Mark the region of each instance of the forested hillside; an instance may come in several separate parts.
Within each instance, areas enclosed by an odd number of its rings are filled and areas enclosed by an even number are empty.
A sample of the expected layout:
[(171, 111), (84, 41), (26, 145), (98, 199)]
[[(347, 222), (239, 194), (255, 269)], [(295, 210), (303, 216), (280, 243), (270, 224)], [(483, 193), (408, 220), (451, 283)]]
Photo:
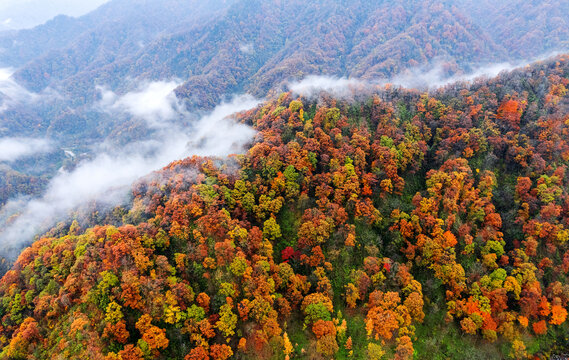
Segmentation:
[[(124, 76), (150, 78), (179, 77), (185, 81), (177, 93), (192, 106), (214, 106), (225, 94), (246, 90), (263, 97), (268, 90), (278, 87), (288, 80), (301, 78), (309, 74), (318, 74), (370, 78), (387, 78), (408, 68), (438, 60), (448, 62), (450, 71), (468, 68), (473, 63), (498, 61), (505, 58), (505, 51), (494, 43), (489, 36), (452, 5), (433, 1), (382, 1), (378, 2), (331, 0), (304, 2), (294, 0), (285, 2), (238, 1), (221, 13), (211, 16), (196, 26), (170, 28), (160, 37), (124, 57), (105, 42), (109, 33), (124, 33), (123, 37), (130, 46), (142, 41), (127, 31), (131, 26), (129, 22), (119, 23), (113, 28), (105, 27), (105, 33), (95, 37), (89, 33), (70, 47), (59, 50), (26, 65), (15, 76), (22, 84), (37, 91), (49, 86), (63, 88), (67, 92), (91, 95), (95, 92), (95, 85), (102, 83), (117, 88), (124, 87)], [(148, 32), (153, 33), (147, 26), (137, 26)]]
[(193, 157), (177, 161), (134, 186), (131, 207), (114, 210), (123, 226), (103, 225), (83, 229), (76, 221), (59, 236), (42, 238), (24, 251), (0, 282), (1, 358), (12, 359), (88, 358), (93, 359), (217, 359), (278, 358), (431, 359), (548, 358), (569, 349), (567, 314), (569, 298), (569, 197), (566, 172), (569, 159), (569, 58), (561, 57), (485, 81), (452, 85), (430, 94), (390, 86), (363, 101), (346, 101), (325, 95), (317, 101), (285, 93), (239, 116), (259, 133), (245, 154), (225, 159)]
[(443, 62), (450, 73), (470, 70), (474, 66), (495, 62), (528, 59), (558, 50), (567, 49), (567, 4), (538, 1), (531, 2), (510, 0), (503, 2), (457, 1), (365, 1), (323, 0), (307, 2), (220, 1), (184, 2), (173, 0), (163, 0), (157, 3), (140, 1), (134, 5), (127, 1), (114, 0), (96, 11), (78, 19), (59, 18), (38, 28), (5, 35), (0, 45), (4, 50), (0, 55), (0, 64), (21, 68), (15, 76), (26, 87), (38, 91), (49, 86), (86, 96), (87, 101), (95, 92), (95, 85), (105, 84), (117, 89), (126, 87), (125, 77), (155, 79), (175, 76), (186, 82), (177, 93), (193, 106), (214, 106), (225, 94), (247, 90), (259, 96), (289, 80), (317, 74), (375, 79), (387, 78), (415, 66)]
[(228, 0), (186, 1), (174, 0), (114, 0), (87, 14), (78, 18), (59, 16), (44, 24), (31, 29), (0, 33), (0, 66), (19, 68), (31, 61), (41, 61), (49, 63), (51, 59), (58, 57), (63, 64), (50, 71), (50, 77), (29, 85), (31, 89), (41, 88), (54, 77), (61, 79), (79, 72), (98, 67), (102, 67), (108, 64), (133, 55), (143, 46), (165, 34), (175, 32), (181, 29), (203, 24), (217, 12), (229, 6), (234, 1)]
[(567, 50), (569, 46), (569, 17), (569, 3), (561, 1), (543, 1), (533, 0), (529, 1), (519, 0), (491, 1), (486, 0), (482, 1), (458, 0), (455, 5), (464, 13), (469, 14), (473, 22), (489, 33), (492, 39), (510, 52), (511, 56), (523, 58), (530, 58), (561, 50)]
[[(291, 82), (312, 75), (343, 77), (379, 83), (397, 76), (439, 69), (437, 76), (443, 77), (479, 71), (490, 63), (526, 61), (554, 51), (567, 50), (567, 5), (562, 2), (509, 0), (501, 2), (463, 0), (459, 1), (408, 1), (331, 0), (305, 1), (214, 0), (200, 1), (160, 0), (112, 0), (90, 13), (79, 18), (61, 16), (33, 29), (0, 33), (0, 67), (14, 70), (7, 89), (0, 78), (0, 137), (46, 137), (56, 142), (60, 153), (50, 157), (28, 159), (37, 165), (32, 173), (4, 163), (0, 173), (9, 186), (4, 187), (0, 204), (24, 194), (36, 196), (43, 193), (46, 184), (64, 164), (64, 149), (90, 157), (95, 157), (97, 145), (104, 141), (115, 143), (145, 140), (149, 135), (140, 119), (125, 119), (105, 112), (100, 105), (107, 90), (121, 96), (153, 81), (175, 81), (177, 98), (191, 111), (200, 112), (210, 110), (234, 94), (247, 92), (261, 98), (280, 92)], [(44, 185), (26, 187), (25, 182), (33, 179)], [(11, 94), (16, 83), (19, 94)]]

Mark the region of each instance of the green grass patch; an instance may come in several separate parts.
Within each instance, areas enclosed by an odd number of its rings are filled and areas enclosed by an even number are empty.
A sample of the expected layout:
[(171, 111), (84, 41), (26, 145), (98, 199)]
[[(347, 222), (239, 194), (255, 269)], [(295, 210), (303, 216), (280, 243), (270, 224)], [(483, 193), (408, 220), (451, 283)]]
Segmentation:
[(463, 360), (488, 359), (498, 359), (502, 358), (499, 347), (499, 344), (489, 343), (483, 340), (478, 336), (476, 337), (464, 334), (454, 322), (448, 324), (445, 320), (446, 309), (442, 309), (434, 311), (427, 309), (424, 323), (416, 326), (416, 339), (413, 344), (415, 350), (414, 359), (436, 360), (459, 359)]

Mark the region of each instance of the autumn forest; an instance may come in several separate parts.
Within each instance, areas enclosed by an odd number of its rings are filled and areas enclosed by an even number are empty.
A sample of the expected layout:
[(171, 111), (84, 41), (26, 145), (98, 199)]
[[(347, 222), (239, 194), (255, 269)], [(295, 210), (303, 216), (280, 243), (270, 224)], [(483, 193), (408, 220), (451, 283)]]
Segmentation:
[(312, 1), (210, 0), (97, 0), (97, 6), (80, 16), (61, 15), (32, 28), (10, 29), (9, 7), (0, 3), (0, 360), (231, 360), (325, 360), (568, 359), (569, 351), (569, 61), (569, 5), (565, 2), (526, 0), (421, 0), (316, 0)]
[(345, 359), (548, 358), (569, 349), (567, 311), (569, 307), (569, 202), (567, 166), (569, 159), (569, 58), (562, 56), (486, 80), (453, 84), (430, 93), (389, 86), (364, 98), (344, 99), (324, 94), (317, 99), (294, 96), (290, 91), (239, 115), (239, 120), (258, 131), (247, 153), (226, 158), (192, 157), (174, 162), (154, 174), (152, 181), (134, 184), (131, 205), (113, 210), (114, 225), (98, 225), (83, 229), (76, 221), (55, 236), (45, 236), (24, 251), (0, 282), (0, 356), (7, 359), (216, 359)]

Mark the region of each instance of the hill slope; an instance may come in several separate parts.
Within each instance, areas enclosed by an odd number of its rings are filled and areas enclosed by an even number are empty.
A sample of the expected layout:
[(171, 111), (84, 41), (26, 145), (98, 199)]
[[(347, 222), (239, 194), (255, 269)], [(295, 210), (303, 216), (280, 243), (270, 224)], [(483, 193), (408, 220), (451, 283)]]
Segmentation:
[[(48, 86), (63, 87), (65, 92), (93, 92), (96, 84), (110, 84), (113, 88), (121, 86), (120, 80), (127, 76), (157, 79), (168, 77), (177, 77), (188, 81), (177, 92), (193, 106), (214, 106), (224, 94), (247, 90), (258, 96), (265, 95), (269, 89), (278, 88), (283, 82), (310, 74), (321, 74), (370, 78), (388, 77), (406, 68), (427, 63), (435, 58), (448, 61), (457, 68), (484, 61), (489, 62), (503, 58), (501, 49), (466, 17), (450, 6), (431, 1), (417, 2), (413, 1), (383, 2), (327, 0), (308, 2), (295, 1), (271, 3), (260, 1), (239, 1), (228, 8), (227, 12), (209, 22), (159, 39), (140, 51), (131, 51), (127, 58), (118, 56), (109, 60), (107, 54), (117, 53), (117, 49), (99, 49), (97, 37), (87, 37), (73, 46), (32, 62), (16, 74), (16, 78), (29, 88), (40, 90)], [(111, 34), (122, 33), (124, 24), (106, 29)], [(99, 63), (96, 58), (102, 58), (110, 64)]]
[[(43, 186), (25, 189), (20, 180), (40, 175), (42, 185), (64, 164), (64, 149), (90, 157), (101, 142), (120, 143), (148, 139), (152, 131), (139, 119), (110, 114), (101, 104), (105, 91), (112, 91), (118, 96), (135, 91), (153, 81), (175, 81), (179, 86), (175, 93), (189, 109), (199, 111), (210, 109), (232, 94), (246, 92), (262, 97), (281, 88), (289, 81), (316, 74), (378, 80), (420, 65), (443, 63), (448, 74), (468, 70), (471, 63), (500, 61), (507, 53), (451, 4), (429, 1), (349, 1), (335, 0), (274, 2), (241, 0), (178, 1), (113, 0), (81, 18), (59, 17), (35, 29), (0, 35), (0, 63), (17, 69), (6, 88), (0, 80), (0, 108), (8, 107), (0, 113), (0, 137), (47, 137), (57, 143), (59, 153), (49, 158), (30, 158), (45, 171), (35, 175), (6, 164), (0, 176), (16, 173), (8, 189), (0, 203), (19, 194), (37, 194)], [(19, 92), (15, 95), (9, 92), (14, 88)]]
[(196, 157), (177, 161), (155, 174), (155, 181), (138, 183), (131, 208), (114, 211), (124, 226), (103, 225), (83, 230), (75, 222), (60, 236), (44, 237), (22, 253), (16, 265), (0, 281), (3, 357), (121, 359), (164, 358), (208, 359), (285, 357), (306, 358), (314, 357), (423, 359), (442, 358), (523, 358), (529, 355), (548, 357), (567, 347), (569, 199), (566, 171), (568, 158), (569, 59), (560, 58), (470, 85), (456, 84), (430, 95), (402, 89), (387, 89), (362, 102), (296, 99), (288, 92), (240, 116), (260, 133), (245, 155), (226, 160)]
[(495, 43), (508, 50), (511, 56), (526, 59), (538, 57), (551, 52), (569, 50), (569, 26), (569, 4), (565, 2), (551, 1), (532, 1), (510, 0), (497, 2), (487, 1), (477, 1), (461, 0), (455, 5), (465, 13), (471, 14), (470, 19), (488, 33)]
[[(30, 72), (35, 67), (34, 63), (42, 62), (45, 67), (56, 66), (47, 72), (50, 76), (46, 79), (39, 77), (42, 82), (30, 84), (30, 89), (44, 88), (46, 81), (65, 78), (81, 71), (104, 66), (114, 61), (130, 56), (139, 51), (142, 46), (147, 44), (159, 36), (202, 24), (206, 17), (212, 17), (218, 11), (230, 5), (232, 0), (187, 1), (171, 0), (148, 1), (144, 0), (113, 0), (86, 15), (76, 18), (65, 16), (59, 16), (43, 25), (21, 31), (0, 33), (0, 66), (20, 68), (30, 62)], [(57, 58), (61, 64), (55, 64)]]

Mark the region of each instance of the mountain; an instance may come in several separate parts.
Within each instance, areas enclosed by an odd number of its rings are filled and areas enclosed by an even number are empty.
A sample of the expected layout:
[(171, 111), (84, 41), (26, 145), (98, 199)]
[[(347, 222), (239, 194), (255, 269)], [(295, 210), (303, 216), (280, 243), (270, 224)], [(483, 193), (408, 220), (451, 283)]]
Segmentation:
[[(203, 25), (207, 18), (230, 3), (230, 1), (212, 0), (206, 2), (169, 0), (153, 1), (139, 0), (135, 1), (119, 0), (107, 3), (91, 13), (61, 26), (57, 23), (50, 23), (23, 33), (25, 37), (22, 41), (14, 40), (20, 46), (27, 46), (27, 39), (42, 40), (35, 34), (50, 32), (65, 46), (47, 47), (38, 51), (39, 55), (27, 60), (31, 62), (22, 69), (22, 76), (15, 75), (28, 89), (38, 91), (58, 81), (75, 76), (80, 73), (88, 73), (130, 57), (150, 42), (164, 34), (174, 32), (180, 28), (189, 28)], [(14, 52), (19, 49), (6, 48), (5, 52)], [(70, 33), (75, 33), (73, 37), (65, 36)], [(83, 31), (76, 31), (79, 25)]]
[(563, 56), (484, 80), (451, 84), (430, 94), (387, 85), (360, 100), (341, 100), (329, 95), (309, 99), (285, 93), (237, 116), (239, 121), (254, 128), (258, 134), (246, 153), (228, 158), (192, 157), (174, 162), (133, 186), (131, 206), (114, 209), (112, 216), (121, 225), (64, 223), (26, 249), (0, 281), (1, 358), (179, 359), (280, 358), (430, 359), (553, 358), (567, 349), (569, 254), (569, 185), (566, 174), (569, 151), (569, 57)]
[[(81, 17), (58, 16), (44, 24), (31, 29), (0, 33), (0, 67), (20, 67), (31, 61), (41, 59), (48, 66), (55, 66), (55, 58), (64, 58), (72, 62), (74, 66), (60, 73), (65, 67), (58, 67), (52, 70), (51, 76), (63, 78), (85, 69), (88, 65), (95, 67), (100, 67), (138, 51), (141, 47), (164, 33), (168, 34), (180, 28), (185, 28), (200, 24), (207, 17), (231, 4), (231, 0), (186, 1), (168, 0), (148, 1), (144, 0), (114, 0)], [(43, 83), (33, 85), (30, 89), (42, 88)]]
[(509, 1), (505, 2), (443, 1), (354, 1), (328, 0), (305, 2), (222, 1), (218, 0), (185, 2), (172, 0), (140, 1), (115, 0), (78, 19), (60, 17), (40, 27), (6, 35), (0, 44), (4, 49), (0, 57), (0, 63), (21, 69), (14, 76), (21, 84), (36, 92), (51, 86), (65, 93), (78, 95), (73, 107), (91, 102), (96, 93), (95, 85), (106, 85), (124, 92), (131, 84), (127, 79), (154, 79), (177, 78), (185, 81), (176, 93), (190, 105), (211, 107), (226, 95), (238, 91), (248, 91), (258, 96), (264, 96), (268, 90), (278, 88), (288, 81), (310, 75), (321, 74), (371, 79), (388, 78), (408, 68), (445, 61), (450, 72), (467, 71), (479, 64), (535, 57), (548, 52), (566, 48), (567, 8), (565, 3)]
[[(12, 77), (22, 88), (20, 92), (30, 91), (29, 98), (38, 95), (46, 101), (27, 102), (13, 104), (0, 114), (3, 119), (2, 135), (47, 136), (61, 140), (77, 134), (83, 142), (87, 137), (100, 140), (108, 135), (101, 128), (101, 114), (91, 111), (99, 93), (96, 87), (117, 83), (128, 84), (130, 74), (114, 72), (104, 80), (95, 78), (94, 73), (132, 56), (148, 43), (166, 33), (173, 32), (180, 28), (190, 28), (201, 25), (211, 16), (231, 4), (230, 0), (190, 1), (166, 0), (161, 1), (129, 0), (115, 0), (80, 18), (59, 17), (37, 28), (19, 31), (14, 35), (5, 37), (0, 45), (4, 49), (0, 54), (0, 63), (19, 69)], [(65, 81), (76, 85), (66, 88), (59, 83)], [(92, 79), (89, 85), (79, 83), (86, 78)], [(0, 94), (4, 90), (0, 83)]]
[(541, 56), (550, 53), (569, 49), (569, 32), (568, 28), (569, 22), (569, 6), (566, 2), (548, 1), (532, 1), (510, 0), (497, 2), (487, 1), (476, 1), (462, 0), (457, 2), (456, 6), (464, 12), (471, 14), (470, 20), (479, 26), (490, 35), (495, 42), (508, 50), (513, 57), (529, 59)]
[[(190, 360), (265, 359), (488, 359), (561, 358), (569, 347), (569, 181), (569, 55), (560, 55), (515, 69), (502, 63), (521, 63), (567, 48), (568, 4), (553, 1), (347, 0), (112, 0), (80, 18), (61, 16), (33, 29), (0, 33), (0, 253), (18, 252), (16, 262), (0, 260), (0, 359)], [(424, 79), (431, 89), (407, 89), (397, 85)], [(248, 93), (264, 100), (241, 97), (228, 102), (237, 93)], [(508, 68), (492, 78), (471, 76), (496, 72)]]
[[(71, 169), (82, 161), (96, 156), (101, 144), (113, 144), (117, 147), (134, 142), (151, 141), (156, 132), (145, 119), (116, 111), (120, 104), (103, 104), (105, 94), (115, 99), (138, 92), (158, 81), (172, 82), (178, 99), (190, 112), (178, 117), (179, 125), (187, 126), (203, 112), (209, 110), (235, 93), (247, 92), (261, 98), (286, 88), (290, 82), (312, 75), (343, 77), (375, 83), (387, 81), (401, 75), (412, 77), (433, 68), (440, 69), (442, 77), (464, 74), (495, 62), (512, 61), (566, 48), (567, 11), (565, 3), (508, 1), (504, 2), (444, 1), (367, 1), (323, 0), (307, 2), (297, 1), (219, 0), (197, 1), (163, 0), (114, 0), (79, 18), (60, 16), (37, 28), (0, 34), (0, 63), (16, 71), (9, 79), (0, 79), (0, 136), (11, 138), (48, 138), (58, 145), (53, 153), (27, 157), (26, 165), (3, 162), (0, 171), (2, 182), (0, 205), (21, 195), (39, 195), (46, 189), (49, 180), (60, 170)], [(70, 157), (68, 151), (81, 155)]]
[(62, 15), (56, 17), (45, 24), (36, 27), (32, 29), (18, 31), (0, 32), (0, 66), (5, 67), (18, 67), (54, 49), (65, 47), (82, 32), (87, 30), (91, 24), (66, 16)]
[[(99, 93), (93, 85), (86, 90), (92, 95), (78, 89), (65, 89), (55, 84), (56, 80), (68, 79), (81, 74), (85, 76), (116, 61), (132, 56), (148, 43), (165, 34), (201, 25), (233, 2), (229, 0), (193, 1), (166, 0), (162, 1), (137, 1), (115, 0), (80, 18), (61, 16), (33, 29), (0, 33), (0, 67), (22, 68), (33, 76), (33, 82), (15, 81), (17, 74), (6, 80), (0, 78), (0, 136), (9, 138), (46, 137), (57, 143), (59, 149), (48, 155), (31, 156), (24, 161), (35, 166), (4, 162), (0, 158), (0, 206), (20, 195), (37, 195), (42, 193), (51, 177), (60, 169), (72, 168), (80, 160), (94, 155), (93, 147), (110, 136), (118, 143), (130, 141), (134, 138), (141, 138), (147, 134), (148, 130), (132, 130), (144, 127), (140, 122), (135, 125), (121, 117), (109, 116), (94, 106)], [(70, 158), (64, 152), (68, 150), (88, 155)], [(115, 73), (111, 77), (123, 83), (129, 80)], [(121, 136), (116, 134), (124, 134), (125, 127), (131, 133)]]
[[(38, 153), (16, 161), (0, 161), (0, 204), (44, 194), (51, 178), (106, 153), (119, 154), (126, 147), (156, 141), (156, 124), (132, 109), (145, 107), (135, 95), (139, 95), (151, 106), (165, 106), (160, 94), (146, 93), (155, 85), (175, 89), (175, 109), (185, 109), (170, 120), (186, 130), (200, 116), (237, 93), (248, 92), (260, 98), (277, 94), (292, 82), (309, 76), (342, 77), (372, 85), (403, 76), (411, 78), (424, 76), (427, 82), (433, 81), (430, 71), (436, 69), (438, 78), (484, 71), (484, 67), (493, 63), (518, 60), (565, 48), (567, 12), (564, 2), (522, 2), (515, 0), (500, 2), (462, 0), (458, 1), (368, 1), (322, 0), (307, 2), (298, 1), (220, 0), (196, 1), (164, 0), (114, 0), (79, 18), (60, 16), (37, 28), (0, 34), (0, 64), (13, 70), (0, 69), (0, 132), (2, 138), (30, 139), (47, 138), (55, 145), (48, 153)], [(2, 209), (0, 219), (10, 218)], [(3, 73), (15, 73), (5, 80)]]
[[(71, 46), (58, 47), (55, 52), (49, 41), (40, 41), (52, 52), (36, 58), (16, 73), (15, 78), (29, 89), (39, 91), (49, 86), (66, 93), (81, 94), (84, 102), (96, 95), (95, 85), (104, 84), (123, 92), (129, 85), (125, 78), (159, 79), (174, 78), (185, 80), (176, 93), (192, 107), (215, 106), (225, 95), (238, 91), (248, 91), (258, 96), (264, 96), (268, 90), (278, 88), (288, 81), (316, 74), (372, 79), (388, 78), (407, 69), (422, 65), (444, 62), (451, 73), (472, 70), (473, 66), (495, 62), (533, 58), (555, 50), (566, 49), (567, 5), (563, 3), (511, 1), (507, 2), (439, 1), (353, 1), (329, 0), (306, 2), (297, 1), (283, 2), (235, 1), (181, 2), (174, 1), (144, 2), (131, 6), (127, 0), (112, 2), (62, 28), (67, 30), (58, 32), (58, 23), (47, 26), (60, 43), (69, 42)], [(29, 38), (38, 39), (37, 33), (49, 33), (44, 28), (29, 33)], [(31, 48), (23, 38), (14, 42), (27, 49)], [(18, 49), (6, 48), (6, 53), (16, 54)], [(90, 30), (77, 31), (82, 25)], [(69, 38), (69, 33), (76, 33), (75, 38)], [(97, 24), (94, 31), (88, 24)]]
[[(268, 3), (260, 1), (228, 1), (186, 2), (170, 0), (157, 2), (115, 0), (78, 19), (60, 18), (35, 29), (19, 32), (13, 37), (5, 38), (14, 45), (5, 49), (4, 54), (18, 54), (27, 49), (20, 62), (5, 60), (8, 64), (19, 68), (13, 77), (20, 85), (36, 93), (50, 93), (45, 104), (20, 104), (1, 115), (5, 124), (4, 137), (27, 131), (26, 136), (49, 136), (72, 148), (74, 144), (103, 140), (123, 125), (123, 120), (109, 118), (93, 109), (101, 95), (100, 86), (122, 94), (135, 89), (141, 81), (177, 79), (183, 82), (175, 92), (190, 109), (209, 109), (231, 94), (246, 91), (263, 98), (268, 91), (281, 88), (289, 81), (316, 74), (374, 79), (387, 78), (407, 68), (444, 60), (450, 73), (469, 68), (469, 64), (501, 59), (501, 50), (481, 31), (453, 8), (428, 1), (419, 3), (414, 1), (382, 2), (325, 0), (307, 3), (298, 1)], [(35, 123), (22, 129), (22, 123)]]
[[(502, 51), (479, 29), (455, 9), (432, 1), (417, 2), (413, 1), (383, 2), (326, 0), (310, 2), (293, 1), (285, 2), (241, 1), (232, 5), (220, 17), (214, 17), (207, 23), (161, 37), (138, 51), (130, 51), (128, 57), (109, 57), (118, 50), (99, 45), (105, 34), (83, 38), (73, 46), (32, 62), (15, 74), (17, 80), (27, 87), (38, 91), (48, 86), (59, 88), (71, 93), (93, 93), (95, 84), (109, 84), (113, 89), (121, 86), (120, 80), (126, 77), (158, 79), (176, 77), (187, 81), (176, 92), (194, 106), (214, 106), (224, 95), (238, 91), (250, 91), (258, 97), (292, 79), (301, 78), (308, 74), (319, 74), (371, 78), (387, 78), (406, 68), (428, 63), (434, 59), (447, 60), (457, 68), (484, 61), (489, 62), (499, 60)], [(122, 34), (124, 24), (120, 23), (107, 30), (111, 34)], [(133, 36), (127, 32), (122, 36), (127, 39)], [(130, 46), (139, 40), (127, 42)]]
[[(411, 68), (442, 65), (448, 75), (467, 72), (485, 64), (535, 57), (547, 52), (566, 48), (566, 10), (563, 3), (540, 2), (534, 6), (515, 2), (433, 1), (352, 1), (328, 0), (305, 2), (223, 1), (219, 0), (185, 2), (172, 0), (140, 1), (115, 0), (78, 19), (61, 17), (37, 28), (0, 36), (0, 63), (18, 68), (13, 77), (18, 83), (35, 92), (54, 90), (65, 99), (45, 108), (32, 109), (26, 104), (16, 109), (6, 121), (20, 122), (30, 118), (43, 124), (41, 134), (51, 128), (49, 136), (64, 139), (75, 121), (84, 124), (79, 138), (104, 138), (110, 134), (103, 129), (120, 127), (120, 122), (98, 127), (102, 117), (89, 110), (100, 97), (99, 85), (121, 94), (130, 91), (141, 81), (178, 79), (182, 82), (175, 93), (192, 109), (211, 108), (229, 95), (238, 92), (249, 92), (262, 98), (271, 90), (279, 90), (290, 81), (317, 74), (374, 80), (390, 78)], [(536, 35), (546, 41), (535, 41)]]

